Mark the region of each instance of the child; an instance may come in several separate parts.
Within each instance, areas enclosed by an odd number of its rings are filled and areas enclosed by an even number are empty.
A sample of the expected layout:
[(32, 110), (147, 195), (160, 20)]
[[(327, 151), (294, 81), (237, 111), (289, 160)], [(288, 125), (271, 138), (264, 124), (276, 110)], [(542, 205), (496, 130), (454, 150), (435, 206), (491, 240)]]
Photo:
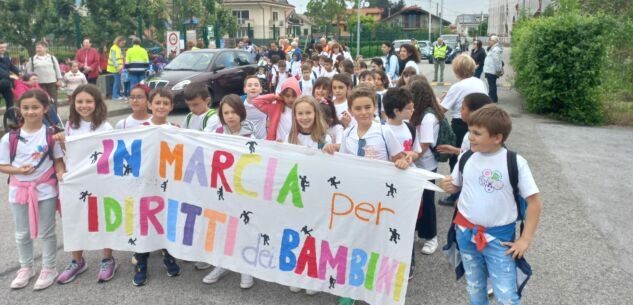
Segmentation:
[(268, 83), (266, 70), (266, 66), (258, 66), (256, 74), (256, 76), (260, 81), (260, 82), (262, 89), (267, 91), (269, 87), (268, 88)]
[[(13, 289), (25, 288), (36, 273), (34, 268), (33, 239), (39, 237), (42, 243), (42, 268), (33, 290), (42, 290), (53, 284), (58, 274), (56, 267), (56, 258), (57, 246), (55, 228), (55, 212), (57, 204), (57, 180), (61, 180), (64, 172), (63, 153), (60, 145), (53, 140), (53, 132), (42, 123), (48, 110), (49, 100), (47, 96), (42, 90), (27, 90), (21, 97), (16, 104), (23, 118), (23, 124), (20, 128), (5, 134), (0, 141), (0, 172), (4, 173), (9, 175), (9, 194), (8, 199), (15, 225), (15, 237), (17, 244), (20, 267), (15, 278), (9, 286)], [(36, 215), (34, 209), (39, 210)]]
[[(409, 85), (409, 89), (412, 95), (414, 103), (414, 111), (410, 120), (410, 124), (415, 127), (417, 135), (421, 148), (421, 157), (416, 162), (417, 166), (424, 169), (435, 172), (437, 171), (438, 163), (433, 154), (431, 148), (436, 146), (437, 140), (439, 135), (440, 123), (443, 118), (443, 114), (437, 100), (433, 90), (428, 82), (420, 80), (415, 80)], [(424, 190), (422, 201), (422, 214), (416, 225), (419, 238), (425, 241), (421, 250), (423, 254), (429, 255), (435, 252), (438, 246), (437, 237), (437, 229), (435, 203), (435, 191)]]
[(206, 130), (212, 130), (219, 126), (219, 120), (215, 109), (210, 109), (211, 99), (206, 85), (202, 83), (192, 83), (186, 87), (183, 93), (185, 101), (190, 111), (183, 120), (182, 128), (201, 131)]
[(359, 81), (358, 77), (354, 72), (354, 65), (352, 61), (348, 59), (345, 59), (340, 62), (339, 69), (339, 73), (345, 73), (349, 74), (352, 80), (352, 87), (356, 87), (358, 85)]
[(124, 119), (118, 121), (115, 126), (115, 129), (122, 129), (131, 128), (139, 126), (144, 125), (151, 119), (151, 115), (148, 112), (148, 104), (150, 89), (147, 85), (143, 84), (138, 84), (131, 89), (129, 103), (133, 113)]
[[(45, 92), (41, 87), (38, 82), (38, 75), (34, 73), (27, 73), (20, 79), (15, 79), (15, 86), (13, 90), (13, 94), (15, 99), (19, 99), (25, 92), (32, 89), (36, 89), (41, 90)], [(48, 96), (48, 93), (45, 94)]]
[[(350, 154), (367, 158), (394, 162), (396, 167), (403, 169), (409, 168), (412, 161), (411, 157), (404, 153), (404, 149), (390, 129), (383, 126), (373, 120), (373, 114), (375, 111), (375, 95), (372, 89), (365, 85), (361, 85), (353, 90), (349, 98), (349, 110), (354, 117), (357, 123), (349, 129), (345, 131), (340, 145), (329, 144), (322, 151), (332, 154), (339, 149), (339, 153)], [(354, 304), (354, 300), (347, 298), (339, 298), (339, 305), (343, 305)]]
[(88, 83), (84, 73), (79, 71), (79, 65), (76, 61), (72, 61), (70, 65), (70, 71), (64, 74), (63, 81), (67, 94), (70, 95), (73, 93), (78, 86)]
[(278, 66), (279, 70), (278, 70), (276, 86), (275, 93), (278, 94), (281, 92), (283, 84), (287, 79), (291, 78), (291, 76), (287, 69), (287, 62), (283, 60), (278, 62)]
[(312, 91), (312, 95), (320, 104), (326, 101), (331, 103), (331, 80), (326, 77), (318, 77), (314, 85)]
[(342, 125), (338, 119), (336, 115), (336, 110), (332, 102), (328, 100), (322, 100), (319, 104), (325, 121), (328, 127), (327, 132), (331, 139), (331, 143), (336, 144), (340, 144), (343, 135), (344, 129)]
[(327, 144), (331, 143), (332, 139), (327, 132), (328, 127), (323, 117), (317, 100), (310, 96), (303, 96), (295, 101), (293, 108), (293, 116), (291, 129), (287, 139), (287, 143), (305, 146), (310, 148), (321, 149)]
[(288, 78), (281, 87), (281, 92), (279, 95), (273, 94), (269, 94), (257, 97), (253, 100), (253, 104), (261, 111), (267, 114), (268, 118), (269, 118), (267, 130), (266, 140), (284, 142), (290, 130), (292, 123), (292, 106), (297, 98), (301, 93), (298, 82), (295, 78)]
[[(165, 125), (165, 124), (178, 127), (178, 126), (167, 121), (167, 117), (172, 110), (174, 105), (173, 101), (173, 97), (170, 90), (164, 87), (154, 89), (151, 94), (149, 100), (149, 108), (152, 113), (152, 118), (144, 125), (148, 126), (153, 125)], [(147, 280), (147, 274), (148, 260), (150, 253), (134, 253), (134, 259), (136, 262), (135, 272), (133, 280), (133, 286), (144, 286)], [(163, 249), (161, 251), (163, 255), (163, 262), (169, 277), (174, 277), (180, 275), (180, 268), (175, 259), (167, 250)]]
[(396, 87), (402, 87), (408, 85), (411, 77), (416, 75), (417, 73), (414, 67), (406, 67), (403, 71), (402, 75), (400, 77), (396, 82)]
[(331, 57), (324, 57), (323, 59), (324, 63), (322, 73), (321, 71), (320, 77), (327, 77), (331, 79), (334, 78), (332, 77), (338, 73), (334, 70), (334, 63)]
[[(381, 100), (390, 84), (390, 81), (386, 73), (382, 70), (375, 70), (374, 72), (373, 70), (374, 82), (374, 88), (376, 92), (376, 94), (380, 96)], [(386, 120), (386, 116), (384, 113), (384, 109), (385, 108), (381, 107), (377, 110), (380, 111), (380, 116), (383, 121)]]
[(302, 69), (301, 68), (302, 72), (301, 78), (299, 82), (299, 84), (302, 94), (302, 96), (310, 96), (313, 90), (314, 85), (317, 78), (313, 78), (313, 73), (309, 64), (303, 64)]
[[(87, 84), (78, 86), (70, 98), (70, 109), (69, 118), (66, 125), (64, 133), (60, 133), (56, 138), (63, 146), (66, 136), (75, 136), (87, 134), (95, 132), (108, 131), (113, 129), (111, 125), (107, 122), (107, 107), (104, 101), (101, 93), (97, 87), (91, 84)], [(60, 284), (70, 283), (79, 275), (87, 270), (88, 265), (83, 256), (83, 251), (72, 251), (72, 260), (66, 268), (60, 275), (56, 281)], [(103, 249), (103, 254), (97, 279), (100, 283), (108, 281), (114, 277), (117, 268), (117, 264), (112, 254), (112, 249)]]
[(302, 63), (297, 53), (292, 53), (292, 58), (290, 62), (289, 68), (291, 75), (291, 76), (296, 77), (302, 72)]
[(244, 82), (244, 87), (243, 89), (246, 94), (241, 97), (242, 101), (244, 102), (244, 106), (246, 110), (246, 120), (250, 121), (254, 126), (254, 137), (257, 139), (266, 139), (266, 133), (267, 115), (261, 111), (253, 104), (253, 100), (257, 97), (262, 93), (262, 87), (259, 81), (258, 77), (252, 76), (247, 76)]
[[(450, 194), (462, 190), (453, 221), (456, 241), (462, 258), (463, 267), (467, 270), (466, 278), (471, 304), (488, 304), (488, 296), (486, 290), (486, 279), (489, 274), (498, 303), (520, 304), (517, 280), (517, 266), (528, 263), (522, 258), (532, 242), (541, 213), (541, 201), (539, 191), (526, 160), (522, 157), (506, 150), (503, 146), (512, 129), (512, 122), (507, 112), (493, 105), (487, 105), (469, 115), (468, 121), (471, 150), (462, 155), (459, 167), (455, 167), (451, 176), (444, 177), (439, 186)], [(525, 214), (525, 226), (519, 238), (515, 241), (516, 219), (523, 219)], [(527, 199), (527, 211), (524, 215), (516, 201), (519, 196)], [(512, 182), (508, 158), (514, 158), (515, 162), (515, 183)], [(497, 178), (483, 179), (482, 173), (493, 172)]]
[(345, 73), (340, 74), (336, 74), (332, 79), (331, 85), (331, 90), (333, 94), (333, 102), (336, 109), (337, 117), (341, 122), (344, 128), (346, 128), (352, 123), (353, 119), (348, 110), (349, 108), (347, 100), (348, 93), (352, 88), (352, 81), (349, 74)]
[[(376, 112), (374, 115), (376, 121), (383, 124), (386, 122), (386, 118), (384, 114), (383, 100), (384, 90), (381, 95), (376, 91)], [(371, 71), (365, 71), (360, 73), (360, 82), (366, 84), (370, 87), (375, 89), (375, 82), (373, 74)]]
[(267, 73), (267, 77), (268, 92), (270, 93), (274, 93), (276, 89), (278, 83), (279, 77), (279, 67), (278, 65), (281, 59), (278, 55), (273, 55), (270, 61), (270, 65)]
[(320, 77), (323, 70), (324, 60), (321, 56), (315, 55), (313, 55), (311, 59), (313, 64), (312, 66), (312, 70), (315, 77), (315, 79)]

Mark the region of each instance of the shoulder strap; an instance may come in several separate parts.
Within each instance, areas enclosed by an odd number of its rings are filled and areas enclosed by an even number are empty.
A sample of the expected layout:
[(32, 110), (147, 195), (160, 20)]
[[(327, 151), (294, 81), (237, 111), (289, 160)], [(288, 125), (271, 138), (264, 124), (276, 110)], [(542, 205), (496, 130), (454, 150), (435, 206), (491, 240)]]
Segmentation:
[(9, 137), (10, 151), (10, 163), (12, 163), (15, 159), (17, 152), (17, 147), (19, 142), (20, 132), (20, 128), (9, 131), (11, 132), (10, 133)]
[[(376, 93), (376, 96), (378, 111), (380, 117), (382, 106), (382, 95), (377, 93)], [(380, 120), (383, 120), (381, 119), (383, 118), (379, 117)]]
[(51, 56), (51, 60), (55, 73), (55, 77), (57, 77), (58, 72), (57, 68), (55, 64), (55, 59), (53, 55), (49, 55)]
[(409, 130), (412, 136), (412, 141), (415, 142), (416, 134), (416, 128), (408, 122), (405, 122), (405, 123)]
[(458, 167), (459, 165), (459, 172), (462, 176), (463, 174), (464, 168), (466, 163), (471, 156), (472, 156), (474, 152), (471, 150), (467, 150), (469, 151), (464, 152), (461, 157), (460, 156)]
[(521, 234), (524, 226), (523, 221), (525, 217), (521, 208), (520, 202), (521, 198), (520, 197), (520, 191), (518, 185), (518, 169), (517, 156), (516, 152), (507, 149), (507, 161), (508, 173), (510, 181), (512, 188), (513, 194), (517, 208), (518, 218), (521, 222), (520, 227)]
[(213, 108), (206, 112), (206, 113), (203, 119), (202, 126), (203, 131), (206, 128), (209, 118), (213, 116), (216, 112), (217, 111)]
[(36, 71), (34, 69), (34, 56), (32, 56), (31, 59), (31, 68), (32, 72)]
[(54, 138), (53, 138), (56, 131), (54, 130), (56, 129), (51, 126), (46, 128), (46, 139), (48, 148), (48, 152), (47, 152), (52, 162), (54, 160), (53, 152), (54, 148), (55, 142)]
[(185, 124), (185, 128), (189, 128), (190, 121), (192, 117), (192, 112), (189, 112), (186, 116)]
[(391, 154), (390, 156), (388, 145), (386, 139), (384, 135), (383, 125), (381, 123), (380, 126), (380, 130), (383, 141), (385, 145), (388, 160), (391, 161)]

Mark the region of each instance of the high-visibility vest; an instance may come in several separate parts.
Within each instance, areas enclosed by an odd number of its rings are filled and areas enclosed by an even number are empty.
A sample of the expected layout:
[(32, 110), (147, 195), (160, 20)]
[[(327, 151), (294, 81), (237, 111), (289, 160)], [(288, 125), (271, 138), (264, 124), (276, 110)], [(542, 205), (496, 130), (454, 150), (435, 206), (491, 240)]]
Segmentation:
[[(107, 72), (112, 73), (116, 73), (118, 72), (117, 67), (122, 67), (123, 65), (123, 60), (121, 48), (118, 45), (114, 44), (113, 45), (110, 49), (108, 56)], [(116, 62), (116, 67), (112, 59), (112, 52), (116, 53), (115, 54)]]
[(445, 59), (446, 57), (447, 50), (447, 46), (448, 45), (444, 44), (441, 46), (435, 45), (433, 55), (434, 58), (439, 59)]
[(130, 72), (138, 73), (142, 73), (149, 68), (149, 59), (147, 51), (139, 45), (134, 45), (126, 51), (126, 55), (125, 66), (128, 70)]

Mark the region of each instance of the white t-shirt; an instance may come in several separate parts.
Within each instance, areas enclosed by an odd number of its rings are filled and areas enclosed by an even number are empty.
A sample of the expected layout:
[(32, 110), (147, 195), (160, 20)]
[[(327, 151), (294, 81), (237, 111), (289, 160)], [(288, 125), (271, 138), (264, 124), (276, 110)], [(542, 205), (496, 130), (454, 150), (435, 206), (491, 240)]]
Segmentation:
[(144, 120), (138, 120), (134, 119), (132, 115), (130, 115), (126, 118), (118, 121), (115, 126), (115, 129), (123, 129), (136, 127), (144, 125), (147, 122), (151, 120), (151, 115), (148, 119)]
[(312, 67), (313, 76), (314, 74), (317, 78), (322, 76), (321, 75), (322, 71), (324, 71), (324, 68), (319, 65)]
[[(299, 133), (298, 136), (298, 141), (299, 141), (298, 145), (304, 146), (309, 148), (318, 149), (319, 149), (319, 143), (314, 141), (311, 137), (311, 136), (312, 135), (308, 134)], [(332, 143), (332, 138), (328, 135), (326, 135), (325, 141), (322, 146)], [(290, 135), (288, 135), (286, 142), (286, 143), (290, 143)]]
[[(458, 201), (458, 208), (461, 214), (472, 223), (486, 228), (506, 225), (515, 222), (518, 216), (507, 167), (507, 151), (504, 147), (493, 153), (474, 153), (466, 163), (462, 175), (459, 171), (459, 167), (455, 167), (452, 172), (453, 184), (462, 188), (460, 197)], [(518, 185), (521, 197), (526, 198), (539, 192), (527, 162), (523, 157), (517, 155), (518, 175)]]
[[(365, 139), (366, 143), (364, 147), (365, 158), (389, 161), (395, 156), (404, 151), (402, 144), (398, 141), (390, 128), (385, 127), (378, 123), (372, 121), (372, 125), (363, 137)], [(355, 125), (343, 132), (343, 138), (341, 142), (341, 146), (339, 152), (349, 154), (358, 155), (359, 143), (359, 139), (357, 125)]]
[(420, 73), (418, 65), (418, 64), (414, 62), (416, 61), (410, 60), (405, 64), (405, 70), (407, 66), (408, 67), (413, 67), (416, 71), (416, 75), (419, 75)]
[(464, 136), (461, 147), (461, 153), (465, 152), (469, 150), (470, 150), (470, 143), (469, 136), (469, 132), (466, 132), (466, 134)]
[(276, 94), (280, 94), (281, 92), (282, 86), (285, 81), (290, 77), (288, 72), (286, 72), (280, 71), (279, 73), (278, 80), (275, 92)]
[(340, 144), (343, 137), (344, 128), (340, 123), (329, 128), (327, 132), (331, 139), (331, 143), (336, 144)]
[[(440, 126), (439, 121), (435, 115), (431, 113), (425, 114), (421, 123), (417, 128), (416, 133), (417, 133), (416, 137), (418, 138), (419, 144), (430, 144), (431, 147), (435, 147), (439, 134), (439, 130)], [(423, 153), (422, 157), (415, 162), (417, 167), (422, 168), (428, 170), (434, 170), (438, 167), (438, 163), (433, 155), (430, 147)]]
[(279, 124), (277, 127), (276, 136), (277, 140), (281, 140), (282, 142), (286, 141), (289, 133), (292, 126), (292, 108), (285, 106), (285, 109), (281, 115), (280, 119)]
[(267, 115), (252, 104), (251, 104), (244, 100), (244, 104), (246, 111), (246, 120), (250, 121), (254, 125), (255, 131), (254, 135), (256, 139), (266, 139), (266, 131)]
[(301, 96), (312, 96), (313, 86), (315, 82), (315, 80), (314, 79), (304, 80), (303, 76), (299, 82), (301, 91)]
[(342, 118), (344, 112), (349, 111), (348, 101), (346, 100), (342, 103), (334, 103), (336, 114), (339, 120)]
[(337, 74), (336, 70), (333, 69), (333, 70), (329, 72), (324, 69), (323, 69), (321, 73), (320, 77), (326, 77), (332, 79), (333, 76)]
[[(405, 123), (401, 123), (400, 125), (393, 125), (388, 123), (383, 126), (391, 129), (399, 143), (403, 146), (405, 152), (409, 152), (412, 151), (417, 153), (421, 153), (422, 151), (417, 134), (416, 135), (415, 139), (412, 139), (412, 135), (411, 132)], [(413, 167), (416, 165), (412, 164), (410, 165)]]
[(208, 112), (213, 110), (209, 110), (199, 115), (192, 113), (188, 125), (187, 122), (187, 117), (190, 115), (186, 115), (183, 120), (181, 126), (186, 129), (198, 130), (199, 131), (207, 130), (206, 126), (212, 130), (214, 130), (221, 125), (220, 123), (219, 116), (217, 112), (210, 116), (207, 121), (205, 128), (203, 126), (204, 119)]
[(482, 80), (474, 77), (469, 77), (471, 78), (464, 79), (452, 85), (449, 89), (446, 95), (441, 102), (441, 106), (451, 112), (451, 118), (461, 119), (461, 109), (464, 98), (468, 95), (472, 93), (480, 93), (487, 94), (485, 86)]
[(92, 123), (84, 120), (80, 118), (80, 124), (79, 128), (73, 128), (70, 123), (70, 121), (66, 122), (65, 133), (66, 136), (73, 136), (86, 134), (94, 132), (108, 131), (113, 130), (112, 126), (106, 121), (105, 121), (93, 131), (91, 128)]
[[(27, 133), (22, 129), (20, 132), (20, 139), (17, 146), (16, 155), (12, 164), (10, 160), (10, 133), (6, 133), (0, 140), (0, 164), (7, 165), (11, 164), (15, 167), (20, 167), (26, 165), (30, 165), (37, 166), (40, 161), (42, 162), (32, 175), (15, 175), (15, 178), (20, 181), (32, 181), (37, 179), (41, 176), (53, 166), (53, 162), (50, 157), (46, 154), (49, 150), (46, 138), (46, 126), (42, 126), (37, 132), (31, 133)], [(38, 196), (39, 201), (57, 197), (58, 192), (56, 188), (47, 184), (41, 184), (37, 186)], [(53, 158), (57, 159), (63, 157), (63, 152), (60, 145), (56, 142), (53, 148)], [(15, 203), (16, 199), (17, 188), (9, 185), (9, 203)]]

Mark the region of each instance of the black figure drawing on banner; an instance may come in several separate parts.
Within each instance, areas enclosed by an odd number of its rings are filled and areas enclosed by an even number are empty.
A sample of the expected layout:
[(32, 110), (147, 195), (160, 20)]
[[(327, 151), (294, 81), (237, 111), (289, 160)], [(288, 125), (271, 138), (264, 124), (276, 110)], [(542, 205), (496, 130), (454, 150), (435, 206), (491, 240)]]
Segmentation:
[(223, 186), (220, 186), (217, 192), (218, 198), (218, 200), (224, 200), (224, 191)]
[(243, 219), (244, 224), (246, 225), (250, 222), (250, 218), (249, 215), (254, 213), (252, 211), (248, 211), (244, 210), (243, 211), (240, 216), (240, 219)]
[(163, 192), (165, 192), (167, 187), (168, 181), (169, 180), (166, 180), (162, 182), (160, 186), (162, 188)]
[(96, 151), (94, 152), (90, 155), (91, 163), (91, 164), (95, 164), (99, 156), (103, 154), (104, 153)]
[(80, 192), (80, 196), (79, 200), (83, 200), (81, 201), (85, 202), (87, 198), (88, 197), (92, 195), (92, 193), (89, 193), (86, 189), (86, 191)]
[(305, 226), (301, 229), (301, 232), (308, 236), (312, 236), (311, 235), (310, 233), (314, 230), (312, 229), (308, 229), (307, 225)]
[(133, 238), (129, 238), (128, 243), (133, 246), (136, 246), (136, 244), (135, 244), (137, 240), (137, 238), (131, 239)]
[(124, 167), (124, 171), (123, 175), (126, 176), (130, 174), (132, 170), (131, 166), (129, 164), (125, 164)]
[(245, 144), (249, 147), (249, 150), (251, 154), (255, 153), (255, 146), (259, 145), (254, 141), (250, 141)]
[(334, 176), (332, 177), (327, 180), (330, 184), (330, 185), (335, 187), (335, 189), (338, 189), (338, 185), (342, 182), (336, 180), (336, 176)]
[(336, 278), (334, 278), (334, 277), (330, 275), (329, 280), (329, 289), (333, 289), (335, 288)]
[(396, 245), (397, 244), (397, 240), (400, 240), (400, 235), (397, 231), (397, 229), (393, 228), (389, 228), (390, 233), (391, 231), (391, 236), (389, 240), (389, 241), (393, 241)]
[(303, 176), (299, 175), (300, 181), (301, 179), (300, 183), (302, 191), (303, 192), (305, 192), (306, 187), (308, 187), (310, 186), (310, 182), (307, 180), (307, 176)]
[(392, 196), (390, 197), (394, 198), (394, 194), (397, 193), (397, 189), (394, 186), (392, 182), (391, 184), (385, 183), (386, 187), (389, 188), (389, 189), (386, 196)]
[(270, 237), (266, 234), (260, 234), (260, 235), (263, 239), (263, 244), (264, 246), (268, 246), (269, 244)]

